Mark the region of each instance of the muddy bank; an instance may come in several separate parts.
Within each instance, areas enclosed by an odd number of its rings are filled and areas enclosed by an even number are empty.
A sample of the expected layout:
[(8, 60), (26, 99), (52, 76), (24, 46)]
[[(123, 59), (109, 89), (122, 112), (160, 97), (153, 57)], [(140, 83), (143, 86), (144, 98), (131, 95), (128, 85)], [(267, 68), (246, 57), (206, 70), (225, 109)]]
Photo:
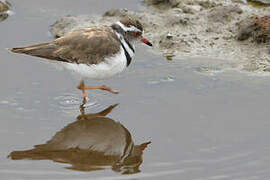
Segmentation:
[(4, 12), (8, 11), (11, 5), (8, 1), (0, 1), (0, 13), (4, 13)]
[(3, 20), (7, 19), (10, 14), (10, 10), (11, 4), (7, 1), (0, 1), (0, 21), (5, 21)]
[[(145, 36), (154, 43), (153, 52), (160, 53), (164, 56), (173, 57), (176, 61), (179, 57), (188, 56), (193, 56), (208, 57), (216, 60), (212, 62), (199, 62), (203, 65), (202, 72), (208, 72), (214, 69), (218, 69), (222, 72), (227, 69), (232, 70), (238, 70), (242, 72), (250, 72), (256, 74), (270, 75), (269, 36), (269, 28), (264, 28), (268, 23), (267, 15), (270, 15), (269, 10), (266, 5), (264, 8), (257, 8), (243, 0), (225, 0), (221, 1), (207, 0), (168, 0), (164, 1), (158, 0), (145, 0), (143, 4), (147, 9), (142, 12), (135, 12), (124, 9), (110, 9), (101, 16), (94, 17), (89, 15), (72, 17), (74, 16), (65, 17), (59, 20), (52, 26), (51, 31), (55, 37), (59, 37), (68, 32), (81, 27), (92, 26), (98, 26), (104, 24), (108, 25), (117, 20), (123, 16), (130, 16), (135, 17), (141, 21), (145, 29)], [(250, 33), (244, 32), (249, 30)]]
[(259, 5), (270, 5), (270, 0), (249, 0), (249, 2), (253, 2), (258, 4)]

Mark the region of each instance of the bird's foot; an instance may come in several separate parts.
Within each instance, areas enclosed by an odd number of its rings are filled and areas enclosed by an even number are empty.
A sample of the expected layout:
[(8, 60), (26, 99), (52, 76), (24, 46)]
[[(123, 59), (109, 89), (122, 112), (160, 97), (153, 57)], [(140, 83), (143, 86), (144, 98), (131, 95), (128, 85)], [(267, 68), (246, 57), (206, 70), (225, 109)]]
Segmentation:
[(99, 89), (103, 90), (108, 91), (114, 94), (118, 94), (119, 92), (115, 90), (114, 90), (111, 88), (105, 85), (102, 85), (102, 87), (101, 85)]
[(115, 90), (114, 90), (111, 88), (105, 85), (97, 86), (86, 86), (84, 85), (84, 81), (81, 81), (79, 85), (78, 84), (77, 89), (81, 90), (84, 97), (85, 99), (86, 97), (86, 91), (84, 90), (91, 89), (95, 89), (104, 90), (110, 92), (114, 94), (118, 94), (119, 92)]

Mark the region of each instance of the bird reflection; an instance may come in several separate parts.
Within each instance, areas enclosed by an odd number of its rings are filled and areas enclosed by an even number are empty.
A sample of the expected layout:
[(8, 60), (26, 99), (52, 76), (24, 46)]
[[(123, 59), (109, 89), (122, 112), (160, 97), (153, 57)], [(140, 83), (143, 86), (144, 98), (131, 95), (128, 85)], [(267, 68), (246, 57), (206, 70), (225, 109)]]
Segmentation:
[(34, 146), (34, 148), (30, 150), (20, 151), (12, 151), (8, 157), (14, 160), (26, 159), (37, 160), (52, 160), (56, 162), (72, 164), (71, 166), (66, 168), (75, 170), (88, 171), (101, 170), (106, 168), (110, 168), (114, 171), (123, 174), (130, 174), (140, 172), (139, 167), (141, 165), (143, 152), (150, 142), (147, 142), (140, 145), (134, 145), (130, 132), (121, 124), (105, 116), (111, 112), (117, 105), (117, 104), (111, 106), (100, 112), (92, 114), (85, 114), (84, 107), (85, 99), (83, 104), (82, 104), (80, 109), (81, 113), (75, 122), (69, 124), (57, 133), (48, 141), (44, 144)]

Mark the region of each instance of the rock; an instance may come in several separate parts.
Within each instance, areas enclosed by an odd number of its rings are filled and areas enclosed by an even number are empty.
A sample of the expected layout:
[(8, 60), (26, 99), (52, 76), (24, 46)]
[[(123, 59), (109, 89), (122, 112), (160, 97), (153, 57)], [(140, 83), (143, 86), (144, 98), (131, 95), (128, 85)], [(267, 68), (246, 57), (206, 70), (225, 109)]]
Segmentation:
[(250, 2), (254, 2), (266, 5), (270, 5), (270, 0), (249, 0)]
[(126, 9), (111, 9), (107, 11), (103, 14), (103, 16), (107, 16), (111, 17), (115, 16), (122, 17), (127, 15), (128, 14), (128, 10)]
[(191, 14), (195, 14), (195, 13), (200, 11), (201, 10), (201, 6), (195, 5), (191, 5), (193, 6), (182, 4), (184, 5), (179, 6), (179, 8), (181, 8), (184, 13)]
[(154, 5), (163, 4), (169, 4), (170, 2), (170, 0), (145, 0), (146, 3)]
[(221, 5), (220, 3), (219, 3), (215, 0), (198, 0), (198, 2), (197, 0), (198, 4), (204, 8), (208, 9), (211, 8)]
[(174, 41), (172, 37), (174, 37), (170, 34), (166, 34), (162, 35), (162, 36), (159, 42), (159, 46), (162, 48), (169, 49), (173, 48), (173, 47), (176, 43)]
[(189, 39), (181, 36), (178, 36), (174, 34), (168, 33), (164, 33), (166, 34), (161, 35), (160, 39), (158, 43), (160, 48), (166, 52), (165, 54), (173, 54), (179, 50), (179, 49), (188, 50), (190, 46), (190, 43), (192, 43), (188, 40)]
[(180, 0), (144, 0), (145, 3), (149, 6), (154, 6), (156, 8), (162, 9), (167, 8), (165, 9), (177, 7), (181, 2)]
[(51, 26), (50, 30), (54, 37), (57, 38), (58, 38), (74, 30), (79, 28), (92, 26), (96, 26), (98, 25), (98, 21), (95, 19), (98, 17), (83, 15), (85, 16), (66, 16), (58, 20), (52, 25)]
[(231, 19), (235, 17), (235, 14), (241, 14), (243, 12), (241, 8), (237, 5), (227, 5), (229, 6), (224, 6), (216, 7), (211, 9), (208, 15), (208, 20), (211, 22), (227, 23), (227, 22), (231, 21)]
[(247, 4), (247, 0), (232, 0), (232, 2), (236, 3)]
[(168, 39), (172, 39), (173, 37), (173, 35), (169, 33), (166, 35), (167, 40)]
[(78, 21), (76, 17), (69, 16), (65, 16), (67, 17), (64, 17), (56, 21), (51, 27), (51, 31), (55, 38), (58, 38), (62, 36), (75, 27), (78, 26)]
[(0, 1), (0, 21), (3, 21), (8, 18), (9, 14), (10, 14), (9, 10), (11, 6), (11, 4), (7, 1)]
[(192, 10), (199, 10), (202, 8), (207, 9), (221, 5), (221, 3), (214, 0), (144, 0), (144, 1), (148, 6), (152, 6), (159, 9), (163, 9), (177, 8), (175, 7), (181, 8), (188, 13), (192, 12)]
[(239, 28), (239, 32), (237, 36), (237, 38), (240, 42), (241, 41), (251, 38), (249, 37), (252, 37), (252, 40), (257, 43), (264, 43), (269, 42), (270, 38), (270, 16), (265, 16), (263, 17), (253, 17), (246, 19), (248, 20), (243, 20), (237, 24)]
[(238, 31), (239, 31), (237, 36), (237, 40), (242, 41), (248, 39), (251, 35), (255, 28), (252, 25), (254, 21), (254, 18), (249, 18), (242, 20), (239, 22), (235, 24), (238, 26)]
[(166, 12), (163, 16), (162, 14), (162, 17), (167, 19), (166, 22), (166, 26), (173, 26), (182, 25), (186, 26), (186, 25), (190, 24), (190, 20), (189, 15), (185, 14), (183, 14), (182, 10), (180, 8), (176, 8), (172, 11), (169, 11), (168, 14)]
[(3, 13), (9, 10), (11, 6), (11, 4), (7, 1), (0, 1), (0, 13)]
[(264, 17), (256, 17), (254, 22), (255, 30), (253, 34), (253, 39), (254, 37), (255, 42), (260, 43), (264, 43), (269, 42), (270, 38), (270, 16), (266, 16)]

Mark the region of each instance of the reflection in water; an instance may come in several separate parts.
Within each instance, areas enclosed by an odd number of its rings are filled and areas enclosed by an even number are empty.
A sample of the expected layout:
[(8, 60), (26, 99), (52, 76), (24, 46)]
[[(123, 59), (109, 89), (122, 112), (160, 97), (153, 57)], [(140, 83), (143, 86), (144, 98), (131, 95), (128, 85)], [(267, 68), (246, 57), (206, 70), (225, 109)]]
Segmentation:
[(11, 4), (7, 1), (0, 1), (0, 21), (3, 21), (8, 18), (10, 12), (9, 10), (11, 6)]
[(81, 115), (78, 116), (76, 121), (69, 124), (53, 136), (52, 139), (43, 144), (34, 146), (34, 149), (22, 151), (14, 151), (10, 153), (9, 157), (14, 160), (26, 159), (37, 160), (52, 160), (56, 162), (67, 163), (73, 165), (67, 169), (70, 169), (86, 171), (101, 170), (110, 167), (115, 171), (124, 174), (130, 174), (140, 172), (139, 167), (142, 162), (142, 155), (144, 150), (150, 142), (147, 142), (140, 145), (134, 145), (131, 135), (127, 129), (121, 124), (105, 116), (113, 110), (118, 104), (113, 105), (98, 113), (92, 114), (85, 114), (84, 109), (84, 102), (81, 106)]

